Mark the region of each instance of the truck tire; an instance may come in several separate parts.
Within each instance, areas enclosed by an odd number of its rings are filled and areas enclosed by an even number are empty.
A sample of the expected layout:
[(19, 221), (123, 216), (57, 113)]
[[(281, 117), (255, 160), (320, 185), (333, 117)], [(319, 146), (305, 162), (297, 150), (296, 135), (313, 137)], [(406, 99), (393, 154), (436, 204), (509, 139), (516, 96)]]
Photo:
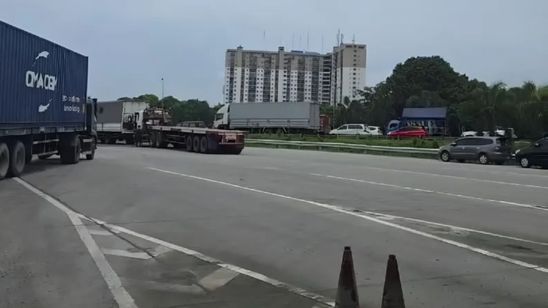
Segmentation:
[(86, 154), (86, 159), (89, 160), (93, 160), (94, 158), (95, 153), (96, 149), (96, 140), (94, 139), (91, 143), (90, 148), (91, 146), (91, 153)]
[(193, 151), (197, 153), (201, 152), (200, 151), (200, 136), (197, 135), (193, 137)]
[(16, 177), (21, 175), (25, 167), (26, 163), (26, 159), (25, 148), (24, 144), (20, 141), (15, 141), (10, 149), (10, 153), (9, 172), (10, 175)]
[(193, 140), (192, 136), (188, 135), (190, 136), (186, 136), (185, 143), (186, 151), (191, 152), (193, 151)]
[(6, 177), (8, 173), (9, 167), (10, 156), (9, 149), (6, 143), (2, 142), (0, 142), (0, 180)]
[(200, 152), (203, 153), (207, 153), (208, 151), (208, 140), (207, 136), (202, 136), (200, 139)]
[(80, 139), (78, 135), (72, 135), (74, 136), (63, 139), (60, 145), (60, 151), (59, 149), (60, 156), (60, 160), (62, 164), (74, 164), (78, 163), (80, 158), (81, 148)]

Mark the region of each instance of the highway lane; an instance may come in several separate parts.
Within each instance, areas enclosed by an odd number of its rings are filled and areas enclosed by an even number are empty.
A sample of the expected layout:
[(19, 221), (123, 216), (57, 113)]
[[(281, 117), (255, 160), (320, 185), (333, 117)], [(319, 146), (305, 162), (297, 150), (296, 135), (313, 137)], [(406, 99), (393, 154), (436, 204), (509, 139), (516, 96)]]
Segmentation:
[[(74, 166), (59, 166), (55, 160), (36, 163), (24, 179), (79, 212), (172, 243), (196, 250), (221, 260), (329, 297), (334, 297), (342, 247), (350, 244), (353, 248), (361, 299), (364, 305), (379, 306), (387, 255), (396, 252), (400, 264), (406, 301), (410, 307), (478, 307), (491, 304), (500, 307), (544, 307), (547, 300), (546, 289), (547, 273), (523, 267), (519, 262), (548, 267), (548, 236), (545, 231), (548, 176), (545, 170), (526, 170), (510, 166), (483, 166), (468, 164), (447, 164), (430, 160), (321, 152), (248, 148), (239, 156), (202, 155), (177, 151), (106, 145), (98, 151), (97, 160)], [(356, 211), (358, 216), (335, 210), (337, 206)], [(484, 249), (488, 255), (471, 251), (472, 247)], [(518, 262), (502, 261), (497, 256)], [(421, 220), (442, 224), (435, 225)]]

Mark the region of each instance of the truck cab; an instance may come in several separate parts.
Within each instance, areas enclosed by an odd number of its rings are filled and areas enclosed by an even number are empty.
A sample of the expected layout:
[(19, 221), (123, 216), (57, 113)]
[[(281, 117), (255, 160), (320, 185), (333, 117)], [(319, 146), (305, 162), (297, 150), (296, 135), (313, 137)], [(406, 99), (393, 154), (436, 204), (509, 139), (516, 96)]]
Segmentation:
[(215, 116), (213, 124), (213, 128), (222, 129), (228, 129), (229, 127), (229, 118), (230, 104), (226, 104), (219, 109), (215, 115)]

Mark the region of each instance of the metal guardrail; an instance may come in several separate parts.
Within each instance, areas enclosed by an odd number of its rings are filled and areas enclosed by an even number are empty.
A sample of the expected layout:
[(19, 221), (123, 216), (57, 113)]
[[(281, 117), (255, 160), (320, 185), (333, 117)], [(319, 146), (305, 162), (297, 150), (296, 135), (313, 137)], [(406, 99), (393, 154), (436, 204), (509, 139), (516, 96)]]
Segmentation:
[(375, 154), (394, 154), (425, 157), (432, 158), (438, 158), (438, 149), (425, 148), (403, 147), (376, 146), (372, 145), (356, 144), (346, 143), (324, 142), (298, 141), (277, 140), (267, 139), (246, 139), (246, 144), (253, 145), (267, 145), (277, 147), (302, 148), (316, 148), (317, 150), (328, 149), (336, 150), (337, 149), (349, 149), (353, 152), (359, 151), (359, 152)]

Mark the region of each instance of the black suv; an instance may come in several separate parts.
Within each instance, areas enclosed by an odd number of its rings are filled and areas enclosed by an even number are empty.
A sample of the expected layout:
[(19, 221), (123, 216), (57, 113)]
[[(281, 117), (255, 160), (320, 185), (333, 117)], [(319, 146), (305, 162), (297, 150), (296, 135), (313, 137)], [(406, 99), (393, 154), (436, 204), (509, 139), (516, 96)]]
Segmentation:
[(517, 162), (522, 168), (527, 168), (533, 165), (540, 166), (546, 168), (548, 167), (548, 137), (544, 137), (528, 147), (520, 150), (517, 150), (515, 154)]

